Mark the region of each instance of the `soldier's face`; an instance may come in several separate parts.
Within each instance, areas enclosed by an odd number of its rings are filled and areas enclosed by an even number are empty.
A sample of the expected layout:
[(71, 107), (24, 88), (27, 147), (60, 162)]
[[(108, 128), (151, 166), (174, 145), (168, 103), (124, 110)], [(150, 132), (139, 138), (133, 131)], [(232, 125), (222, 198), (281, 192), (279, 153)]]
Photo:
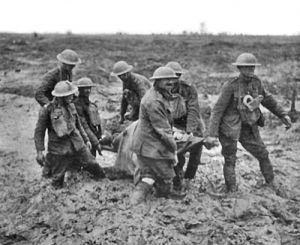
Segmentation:
[(160, 89), (161, 91), (165, 91), (169, 93), (170, 93), (173, 87), (173, 80), (171, 79), (159, 79), (156, 83), (156, 87)]
[(241, 74), (249, 77), (250, 76), (254, 75), (255, 70), (255, 66), (239, 66), (238, 68)]
[(172, 80), (172, 92), (174, 92), (178, 90), (179, 84), (179, 80)]
[(60, 99), (62, 99), (64, 104), (66, 105), (70, 104), (73, 100), (74, 96), (73, 98), (73, 94), (70, 95), (66, 96), (65, 96)]
[(83, 88), (79, 88), (79, 91), (81, 95), (85, 97), (89, 97), (89, 96), (91, 92), (91, 87), (81, 87)]
[(127, 80), (128, 76), (128, 72), (123, 74), (122, 74), (118, 76), (123, 82)]
[(71, 72), (75, 66), (75, 65), (68, 64), (62, 63), (62, 69), (64, 69), (66, 71)]

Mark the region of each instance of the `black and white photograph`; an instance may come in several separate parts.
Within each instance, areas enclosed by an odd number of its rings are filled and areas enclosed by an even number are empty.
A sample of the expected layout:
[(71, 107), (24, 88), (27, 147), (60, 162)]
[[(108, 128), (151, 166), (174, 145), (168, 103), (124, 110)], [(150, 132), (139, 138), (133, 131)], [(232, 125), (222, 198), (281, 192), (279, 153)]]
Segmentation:
[(1, 0), (0, 35), (0, 245), (300, 245), (300, 105), (298, 91), (300, 87), (300, 3), (296, 0), (126, 0)]

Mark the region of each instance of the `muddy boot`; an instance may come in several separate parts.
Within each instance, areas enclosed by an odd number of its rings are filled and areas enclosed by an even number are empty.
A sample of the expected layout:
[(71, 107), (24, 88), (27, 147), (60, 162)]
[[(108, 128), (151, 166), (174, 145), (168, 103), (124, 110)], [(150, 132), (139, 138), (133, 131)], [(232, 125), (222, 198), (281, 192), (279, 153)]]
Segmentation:
[(181, 191), (182, 190), (175, 190), (173, 189), (173, 185), (172, 181), (170, 182), (158, 181), (160, 182), (156, 183), (156, 196), (159, 197), (169, 198), (175, 200), (182, 200), (186, 195), (186, 193)]
[(43, 177), (47, 179), (52, 177), (52, 175), (51, 168), (49, 166), (45, 165), (42, 170), (42, 177)]
[(173, 180), (173, 188), (176, 190), (181, 190), (183, 182), (183, 175), (184, 173), (182, 169), (181, 170), (177, 170), (175, 171), (176, 175)]
[(151, 185), (144, 182), (145, 181), (140, 181), (136, 187), (132, 195), (131, 194), (130, 202), (132, 206), (134, 206), (138, 205), (144, 201), (146, 200), (147, 195), (149, 192), (152, 186)]
[(92, 178), (96, 180), (101, 180), (99, 179), (105, 178), (105, 174), (103, 170), (98, 163), (91, 163), (83, 165), (83, 170), (88, 171), (91, 175)]
[(182, 185), (182, 189), (181, 190), (185, 192), (189, 191), (190, 187), (190, 183), (191, 179), (184, 179)]
[(273, 191), (274, 189), (274, 191), (276, 195), (281, 197), (284, 198), (288, 198), (288, 196), (286, 192), (283, 187), (279, 184), (278, 184), (273, 180), (269, 181), (266, 182), (266, 183), (268, 187), (270, 187)]
[(236, 165), (230, 164), (226, 164), (226, 162), (225, 162), (223, 170), (223, 172), (225, 180), (226, 188), (227, 192), (236, 192), (238, 189), (236, 183), (235, 166)]

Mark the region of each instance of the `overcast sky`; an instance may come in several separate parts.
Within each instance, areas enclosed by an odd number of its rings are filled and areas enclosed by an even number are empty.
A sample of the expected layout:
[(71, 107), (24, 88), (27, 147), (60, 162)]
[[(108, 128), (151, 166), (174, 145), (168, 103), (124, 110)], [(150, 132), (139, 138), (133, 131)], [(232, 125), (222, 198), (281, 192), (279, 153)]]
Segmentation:
[(201, 28), (201, 23), (205, 23), (207, 32), (215, 34), (221, 33), (238, 34), (271, 35), (300, 35), (300, 0), (177, 0), (1, 0), (0, 27), (0, 32), (13, 32), (64, 33), (68, 32), (77, 33), (114, 33), (118, 32), (138, 34), (165, 33), (200, 32)]

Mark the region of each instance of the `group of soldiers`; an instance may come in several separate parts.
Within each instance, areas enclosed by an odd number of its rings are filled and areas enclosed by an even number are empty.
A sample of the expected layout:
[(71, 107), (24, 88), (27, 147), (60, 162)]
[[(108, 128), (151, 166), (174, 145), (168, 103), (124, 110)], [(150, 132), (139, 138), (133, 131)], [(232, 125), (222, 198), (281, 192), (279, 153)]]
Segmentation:
[[(237, 192), (235, 169), (237, 146), (238, 142), (258, 160), (261, 171), (267, 184), (276, 189), (273, 170), (268, 154), (268, 151), (260, 136), (258, 127), (264, 125), (264, 118), (259, 106), (262, 105), (278, 116), (287, 127), (291, 127), (291, 121), (288, 115), (268, 91), (264, 87), (261, 81), (255, 74), (255, 67), (260, 65), (254, 55), (247, 53), (242, 53), (232, 65), (236, 66), (240, 74), (223, 85), (219, 98), (213, 107), (209, 125), (206, 128), (201, 116), (197, 90), (194, 85), (183, 80), (181, 76), (184, 72), (179, 63), (172, 61), (154, 71), (153, 76), (148, 79), (141, 75), (132, 72), (133, 66), (129, 65), (124, 61), (115, 62), (112, 73), (123, 82), (123, 91), (120, 108), (120, 123), (127, 121), (135, 121), (136, 125), (133, 134), (130, 150), (135, 153), (138, 165), (139, 179), (135, 181), (136, 187), (131, 196), (131, 204), (136, 205), (144, 201), (150, 191), (155, 190), (157, 197), (176, 198), (183, 198), (191, 180), (195, 177), (200, 161), (203, 145), (209, 149), (221, 143), (223, 156), (225, 160), (223, 170), (227, 192)], [(103, 145), (107, 144), (102, 137), (101, 121), (97, 106), (89, 99), (91, 88), (95, 86), (92, 80), (86, 77), (72, 82), (72, 69), (81, 62), (76, 51), (67, 49), (56, 56), (61, 65), (45, 75), (35, 94), (35, 98), (41, 106), (34, 136), (37, 153), (37, 161), (43, 168), (43, 176), (52, 178), (52, 185), (56, 188), (63, 187), (65, 172), (71, 169), (79, 169), (88, 171), (94, 179), (100, 179), (108, 176), (108, 171), (97, 163), (95, 154), (102, 154)], [(46, 130), (48, 130), (48, 140), (47, 155), (42, 154), (45, 149), (44, 143)], [(189, 154), (187, 165), (185, 168), (187, 151)], [(74, 95), (79, 91), (78, 97)]]

